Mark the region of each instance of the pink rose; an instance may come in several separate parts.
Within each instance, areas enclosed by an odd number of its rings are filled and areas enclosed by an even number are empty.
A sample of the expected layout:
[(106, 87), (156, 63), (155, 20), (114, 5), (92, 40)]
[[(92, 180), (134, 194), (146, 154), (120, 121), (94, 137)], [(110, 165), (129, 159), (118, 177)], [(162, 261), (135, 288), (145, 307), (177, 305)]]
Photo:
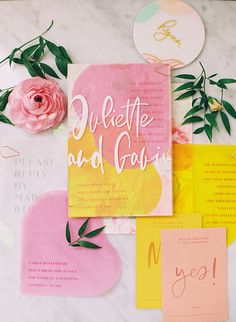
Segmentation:
[(51, 79), (46, 79), (39, 77), (33, 77), (22, 82), (15, 87), (9, 97), (8, 102), (11, 120), (14, 124), (33, 134), (43, 131), (52, 127), (55, 128), (59, 126), (65, 116), (67, 108), (65, 95), (56, 82)]

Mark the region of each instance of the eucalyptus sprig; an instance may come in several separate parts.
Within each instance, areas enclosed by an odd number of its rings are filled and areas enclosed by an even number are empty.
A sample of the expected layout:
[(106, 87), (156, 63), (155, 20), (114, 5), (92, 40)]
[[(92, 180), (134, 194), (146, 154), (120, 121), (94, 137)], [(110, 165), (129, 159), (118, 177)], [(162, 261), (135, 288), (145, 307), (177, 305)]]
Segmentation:
[[(225, 91), (228, 90), (228, 85), (231, 84), (236, 83), (236, 79), (228, 78), (224, 78), (216, 79), (217, 73), (208, 76), (204, 67), (200, 61), (200, 65), (202, 70), (199, 76), (197, 77), (191, 74), (182, 74), (175, 76), (177, 78), (185, 80), (185, 83), (177, 87), (174, 91), (175, 92), (185, 91), (181, 95), (176, 98), (176, 100), (181, 100), (189, 97), (193, 97), (192, 106), (190, 110), (185, 114), (183, 125), (185, 124), (196, 123), (200, 125), (193, 133), (196, 134), (205, 133), (210, 141), (212, 143), (213, 131), (215, 128), (219, 133), (219, 128), (218, 124), (219, 120), (219, 116), (228, 134), (231, 135), (231, 127), (229, 117), (236, 119), (236, 111), (230, 103), (224, 100)], [(220, 90), (219, 99), (208, 95), (209, 86), (217, 87)]]
[(105, 226), (101, 227), (97, 229), (86, 233), (87, 228), (89, 220), (88, 218), (81, 226), (78, 231), (78, 236), (79, 236), (76, 240), (72, 242), (70, 229), (69, 222), (67, 222), (66, 229), (66, 239), (68, 243), (69, 246), (76, 247), (83, 247), (93, 249), (97, 249), (102, 248), (102, 247), (88, 241), (87, 239), (93, 238), (93, 237), (98, 235), (99, 234), (104, 230)]
[[(44, 35), (51, 29), (53, 25), (53, 20), (49, 27), (42, 33), (38, 36), (28, 41), (19, 47), (13, 49), (9, 55), (0, 61), (0, 65), (8, 61), (10, 68), (14, 64), (20, 65), (24, 66), (32, 77), (39, 76), (45, 78), (48, 76), (59, 79), (58, 71), (66, 78), (68, 71), (68, 64), (73, 63), (68, 53), (64, 47), (56, 44), (44, 38)], [(3, 89), (0, 89), (0, 122), (8, 123), (13, 125), (12, 122), (2, 113), (5, 109), (8, 102), (8, 98), (12, 91), (14, 86)], [(42, 61), (48, 51), (53, 57), (58, 70), (56, 71), (50, 66)]]

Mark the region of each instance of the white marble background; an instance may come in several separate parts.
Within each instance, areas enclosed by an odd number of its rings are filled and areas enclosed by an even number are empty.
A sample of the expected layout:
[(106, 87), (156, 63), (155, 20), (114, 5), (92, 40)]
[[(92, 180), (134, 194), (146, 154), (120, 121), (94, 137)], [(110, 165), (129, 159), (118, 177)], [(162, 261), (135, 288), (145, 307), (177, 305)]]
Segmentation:
[[(0, 1), (0, 58), (5, 57), (14, 48), (38, 34), (47, 27), (52, 19), (55, 21), (54, 28), (47, 34), (46, 38), (64, 45), (70, 52), (74, 62), (85, 63), (121, 63), (144, 62), (136, 51), (132, 39), (132, 29), (135, 16), (149, 0), (67, 0), (49, 1)], [(0, 244), (0, 322), (93, 322), (107, 320), (114, 322), (162, 322), (162, 313), (158, 310), (136, 310), (135, 305), (135, 236), (110, 236), (110, 240), (119, 251), (122, 260), (123, 270), (120, 282), (106, 295), (95, 298), (30, 297), (21, 295), (19, 289), (19, 270), (20, 250), (19, 243), (10, 253), (7, 248)], [(185, 0), (198, 10), (204, 21), (207, 33), (205, 46), (199, 58), (211, 73), (219, 72), (220, 76), (236, 77), (236, 43), (235, 39), (236, 19), (236, 1), (192, 0)], [(236, 242), (229, 247), (229, 286), (230, 322), (236, 322)], [(29, 76), (18, 67), (10, 71), (7, 66), (2, 66), (0, 76), (0, 88), (8, 87)], [(4, 144), (4, 137), (19, 137), (23, 139), (29, 136), (22, 131), (0, 124), (0, 143)], [(236, 144), (236, 126), (230, 138), (226, 135), (217, 136), (215, 142)], [(197, 61), (180, 71), (193, 72), (198, 72), (199, 68)], [(232, 102), (236, 107), (236, 90), (229, 93)], [(8, 214), (2, 210), (0, 214), (1, 221)], [(199, 142), (208, 143), (203, 137), (199, 137)], [(0, 184), (3, 188), (5, 183), (0, 179)], [(61, 85), (66, 88), (65, 81)], [(18, 232), (17, 240), (21, 239)]]

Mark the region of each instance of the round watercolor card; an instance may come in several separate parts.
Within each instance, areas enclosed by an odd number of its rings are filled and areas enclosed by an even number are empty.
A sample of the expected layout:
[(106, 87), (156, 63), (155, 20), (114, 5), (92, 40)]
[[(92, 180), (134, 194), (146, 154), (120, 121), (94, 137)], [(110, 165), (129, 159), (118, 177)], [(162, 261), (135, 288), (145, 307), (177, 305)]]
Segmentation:
[(137, 16), (135, 20), (133, 32), (133, 37), (135, 45), (138, 51), (147, 62), (152, 63), (164, 63), (168, 64), (175, 69), (180, 68), (189, 64), (194, 60), (195, 60), (202, 50), (205, 40), (205, 30), (203, 22), (198, 13), (189, 5), (179, 0), (155, 0), (143, 8)]

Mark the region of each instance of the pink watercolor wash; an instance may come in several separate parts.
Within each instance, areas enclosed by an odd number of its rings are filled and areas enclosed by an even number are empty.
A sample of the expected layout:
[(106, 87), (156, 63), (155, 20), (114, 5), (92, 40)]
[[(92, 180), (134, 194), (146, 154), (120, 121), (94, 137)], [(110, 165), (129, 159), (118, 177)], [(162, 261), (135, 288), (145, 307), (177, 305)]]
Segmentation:
[[(82, 95), (88, 100), (89, 112), (91, 118), (91, 113), (101, 121), (101, 112), (105, 97), (110, 96), (113, 100), (113, 110), (107, 118), (110, 122), (113, 117), (118, 118), (127, 116), (127, 108), (122, 108), (127, 104), (127, 99), (130, 99), (130, 104), (134, 104), (136, 98), (139, 97), (142, 102), (149, 105), (140, 107), (140, 116), (136, 107), (132, 113), (132, 109), (130, 106), (128, 115), (130, 119), (133, 112), (132, 129), (128, 130), (126, 126), (119, 127), (111, 126), (105, 128), (99, 125), (94, 133), (94, 138), (97, 145), (100, 135), (110, 140), (104, 139), (103, 146), (103, 156), (106, 161), (114, 165), (113, 151), (118, 135), (124, 131), (129, 131), (131, 142), (132, 150), (140, 155), (140, 151), (144, 145), (149, 159), (151, 159), (157, 152), (157, 147), (160, 147), (159, 153), (168, 153), (170, 149), (170, 137), (171, 115), (169, 99), (170, 99), (170, 81), (169, 83), (170, 70), (169, 66), (162, 64), (158, 65), (138, 64), (111, 64), (109, 65), (93, 65), (89, 66), (77, 77), (72, 90), (72, 96)], [(144, 113), (154, 120), (146, 127), (140, 127), (139, 132), (139, 138), (136, 137), (136, 129), (135, 125), (138, 118), (144, 116)], [(120, 151), (122, 155), (130, 153), (130, 149), (127, 146), (126, 140), (124, 144), (120, 143)], [(76, 101), (72, 104), (75, 111), (79, 116), (81, 113), (81, 104)], [(138, 165), (134, 166), (126, 162), (125, 168), (132, 168), (140, 166)], [(108, 104), (107, 112), (112, 105)]]
[[(97, 296), (106, 292), (112, 288), (117, 282), (121, 273), (121, 265), (120, 258), (118, 253), (111, 244), (104, 233), (102, 233), (90, 239), (90, 241), (103, 247), (100, 249), (89, 249), (81, 247), (69, 247), (65, 237), (65, 231), (67, 220), (68, 197), (66, 191), (59, 191), (57, 192), (50, 192), (43, 195), (35, 202), (31, 206), (22, 221), (22, 243), (21, 266), (21, 288), (23, 293), (32, 295), (77, 296)], [(78, 238), (78, 230), (85, 219), (69, 219), (71, 229), (72, 241)], [(103, 226), (103, 220), (100, 218), (93, 218), (89, 220), (88, 231), (91, 231)]]

